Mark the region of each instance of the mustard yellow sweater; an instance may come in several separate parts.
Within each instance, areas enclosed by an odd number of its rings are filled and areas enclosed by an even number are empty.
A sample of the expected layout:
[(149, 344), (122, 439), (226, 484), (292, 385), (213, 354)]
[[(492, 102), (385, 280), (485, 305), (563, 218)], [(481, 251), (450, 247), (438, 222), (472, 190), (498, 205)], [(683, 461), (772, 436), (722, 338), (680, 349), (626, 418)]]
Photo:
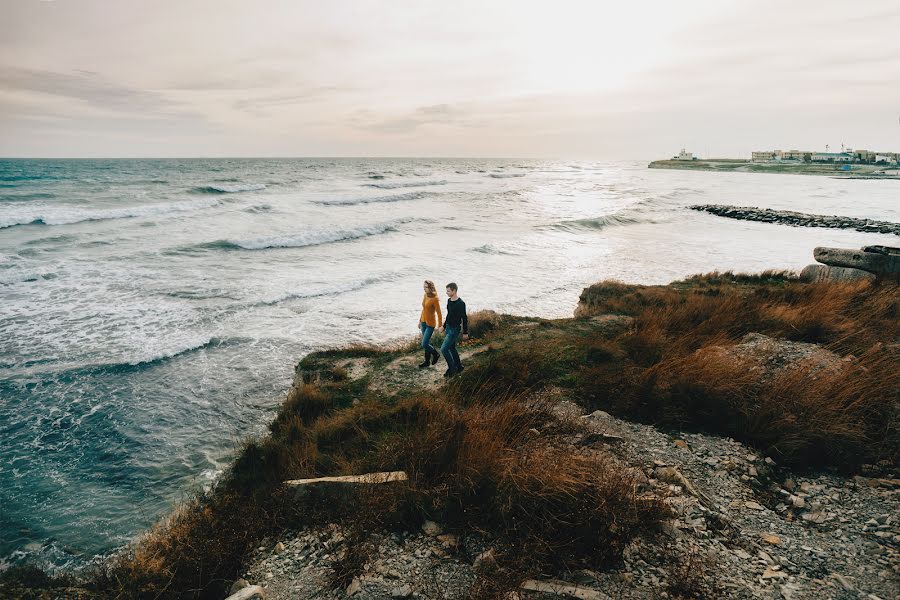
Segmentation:
[[(436, 295), (430, 298), (427, 294), (423, 296), (422, 306), (422, 310), (420, 318), (420, 322), (424, 322), (431, 327), (440, 327), (443, 323), (443, 318), (441, 310), (439, 298)], [(435, 319), (435, 312), (437, 317)]]

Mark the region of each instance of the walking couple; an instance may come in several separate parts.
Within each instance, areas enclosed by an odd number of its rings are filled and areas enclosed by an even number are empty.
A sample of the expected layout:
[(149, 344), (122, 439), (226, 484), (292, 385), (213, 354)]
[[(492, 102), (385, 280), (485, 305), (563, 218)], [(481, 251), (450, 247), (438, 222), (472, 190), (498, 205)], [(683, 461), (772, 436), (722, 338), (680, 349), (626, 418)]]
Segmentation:
[[(456, 346), (457, 341), (461, 335), (463, 340), (468, 339), (468, 323), (465, 303), (458, 295), (458, 287), (456, 283), (447, 283), (446, 292), (448, 297), (445, 321), (443, 317), (435, 283), (427, 279), (423, 284), (424, 294), (419, 325), (422, 337), (421, 345), (425, 353), (424, 362), (420, 364), (418, 368), (425, 368), (436, 364), (441, 353), (449, 366), (443, 377), (450, 377), (462, 371), (463, 367)], [(441, 347), (440, 353), (431, 345), (430, 341), (436, 327), (445, 335)]]

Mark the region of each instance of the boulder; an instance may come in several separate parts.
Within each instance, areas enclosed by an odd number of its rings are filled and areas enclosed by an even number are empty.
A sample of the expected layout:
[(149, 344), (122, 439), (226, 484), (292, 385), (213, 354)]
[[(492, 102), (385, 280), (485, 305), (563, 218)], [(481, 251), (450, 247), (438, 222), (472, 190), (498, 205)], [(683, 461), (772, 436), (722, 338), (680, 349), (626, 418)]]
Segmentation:
[(258, 585), (250, 585), (241, 589), (235, 593), (229, 596), (226, 600), (250, 600), (255, 598), (262, 599), (266, 597), (265, 590), (264, 588)]
[(881, 280), (889, 280), (900, 281), (900, 249), (883, 246), (870, 246), (858, 250), (823, 247), (815, 247), (814, 252), (814, 259), (823, 264), (834, 267), (841, 267), (864, 270), (874, 274)]
[(821, 264), (813, 264), (805, 267), (800, 274), (800, 280), (811, 283), (824, 282), (843, 282), (865, 280), (875, 281), (876, 276), (870, 272), (859, 269), (842, 267), (834, 267)]
[(738, 344), (729, 346), (711, 346), (697, 350), (695, 354), (709, 358), (724, 358), (745, 366), (748, 373), (757, 374), (757, 383), (765, 383), (772, 380), (787, 369), (807, 368), (812, 374), (824, 369), (831, 371), (844, 368), (847, 363), (842, 361), (839, 355), (816, 344), (790, 341), (771, 337), (756, 332), (746, 334)]

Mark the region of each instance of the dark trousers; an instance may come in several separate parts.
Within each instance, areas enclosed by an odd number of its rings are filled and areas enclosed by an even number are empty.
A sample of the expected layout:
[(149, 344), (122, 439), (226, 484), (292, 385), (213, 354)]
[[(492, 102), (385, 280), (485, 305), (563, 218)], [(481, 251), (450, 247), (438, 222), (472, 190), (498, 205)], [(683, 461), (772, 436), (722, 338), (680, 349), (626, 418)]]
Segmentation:
[(445, 359), (451, 372), (455, 372), (461, 370), (461, 364), (459, 355), (456, 346), (456, 344), (461, 332), (461, 328), (445, 327), (445, 336), (441, 348), (441, 352)]

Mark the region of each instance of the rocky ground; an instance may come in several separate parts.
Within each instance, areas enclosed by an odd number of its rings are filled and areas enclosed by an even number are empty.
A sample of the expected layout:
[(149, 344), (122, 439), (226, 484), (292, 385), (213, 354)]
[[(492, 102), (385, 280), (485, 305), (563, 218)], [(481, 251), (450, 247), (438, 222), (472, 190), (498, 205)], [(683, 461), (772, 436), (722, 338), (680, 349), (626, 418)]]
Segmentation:
[[(695, 433), (668, 434), (648, 425), (617, 419), (600, 410), (585, 415), (577, 402), (561, 389), (551, 388), (538, 393), (552, 400), (560, 417), (577, 426), (566, 440), (573, 452), (609, 453), (626, 467), (642, 471), (645, 490), (665, 497), (674, 514), (659, 539), (638, 539), (626, 549), (621, 564), (607, 572), (548, 573), (523, 587), (558, 591), (559, 595), (589, 599), (703, 597), (785, 599), (887, 599), (900, 597), (900, 481), (889, 476), (847, 478), (833, 474), (791, 472), (733, 439)], [(345, 585), (329, 587), (334, 569), (356, 543), (341, 523), (330, 523), (263, 542), (254, 555), (236, 589), (247, 582), (264, 586), (268, 598), (464, 598), (491, 557), (491, 540), (472, 535), (457, 536), (438, 523), (426, 522), (422, 531), (377, 532), (369, 536), (367, 558)], [(436, 390), (442, 381), (439, 368), (415, 369), (417, 354), (392, 361), (372, 382), (386, 391), (398, 383)], [(771, 369), (795, 354), (807, 356), (816, 349), (790, 343)], [(367, 364), (364, 358), (342, 364), (352, 378), (364, 376)], [(548, 592), (510, 589), (509, 600), (545, 596)], [(751, 335), (744, 343), (757, 349), (772, 341)], [(483, 349), (476, 346), (462, 352), (464, 362)]]
[(794, 226), (811, 227), (821, 227), (843, 229), (853, 229), (857, 231), (873, 233), (885, 233), (900, 235), (900, 224), (890, 222), (839, 216), (816, 215), (791, 211), (722, 205), (696, 205), (689, 207), (693, 210), (708, 212), (715, 215), (734, 219), (775, 223)]

